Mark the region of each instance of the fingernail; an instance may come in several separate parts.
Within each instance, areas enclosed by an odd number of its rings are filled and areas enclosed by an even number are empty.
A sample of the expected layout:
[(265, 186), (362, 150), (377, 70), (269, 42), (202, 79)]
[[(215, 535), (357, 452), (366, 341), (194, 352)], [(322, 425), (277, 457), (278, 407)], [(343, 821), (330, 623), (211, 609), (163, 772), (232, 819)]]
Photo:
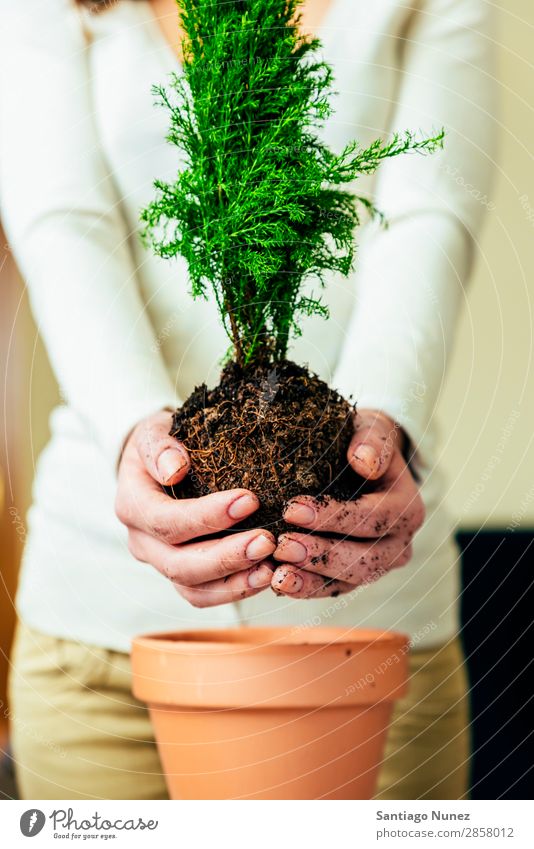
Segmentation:
[(313, 523), (316, 518), (316, 512), (311, 506), (302, 504), (297, 502), (294, 502), (289, 504), (284, 513), (284, 519), (292, 523), (305, 526)]
[(282, 578), (275, 581), (275, 588), (279, 591), (290, 594), (297, 593), (302, 589), (303, 583), (303, 578), (298, 574), (291, 571), (285, 573)]
[(187, 462), (183, 454), (179, 449), (169, 448), (162, 452), (157, 461), (157, 467), (159, 475), (164, 483), (171, 479), (175, 474), (185, 466)]
[(373, 474), (378, 470), (380, 463), (380, 459), (375, 448), (368, 444), (359, 444), (357, 447), (353, 455), (356, 460), (360, 462)]
[(236, 520), (245, 518), (258, 508), (258, 499), (251, 494), (246, 494), (236, 499), (228, 508), (228, 514), (231, 518)]
[(249, 573), (248, 578), (248, 583), (251, 588), (256, 589), (268, 586), (271, 583), (273, 572), (268, 566), (261, 564)]
[(260, 534), (251, 541), (246, 548), (246, 556), (248, 559), (253, 561), (262, 559), (272, 554), (276, 547), (276, 544), (270, 538), (263, 534)]
[(293, 563), (301, 563), (307, 556), (307, 549), (303, 544), (295, 540), (282, 536), (276, 549), (274, 554), (277, 559), (287, 561)]

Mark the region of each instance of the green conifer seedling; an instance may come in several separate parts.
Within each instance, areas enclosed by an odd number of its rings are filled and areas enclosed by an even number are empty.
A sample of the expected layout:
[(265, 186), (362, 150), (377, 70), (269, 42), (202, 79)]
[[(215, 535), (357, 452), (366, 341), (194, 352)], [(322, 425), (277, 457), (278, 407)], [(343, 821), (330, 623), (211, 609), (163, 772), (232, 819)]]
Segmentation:
[(198, 386), (174, 414), (171, 434), (184, 444), (192, 461), (190, 473), (171, 494), (188, 498), (240, 487), (250, 488), (260, 500), (260, 508), (247, 521), (249, 526), (284, 531), (283, 505), (298, 494), (326, 495), (342, 501), (359, 497), (364, 484), (347, 464), (347, 449), (353, 434), (354, 407), (317, 376), (285, 358), (291, 337), (299, 334), (302, 315), (328, 314), (319, 297), (304, 296), (304, 285), (316, 279), (318, 295), (329, 271), (347, 276), (354, 264), (355, 232), (362, 213), (379, 214), (370, 200), (358, 193), (354, 183), (359, 176), (372, 174), (384, 159), (411, 152), (431, 153), (442, 145), (443, 133), (420, 140), (409, 132), (362, 147), (355, 141), (336, 154), (321, 139), (321, 129), (332, 113), (329, 97), (333, 82), (332, 70), (319, 54), (319, 40), (303, 36), (297, 0), (178, 0), (183, 33), (183, 69), (155, 92), (170, 118), (168, 141), (179, 149), (176, 178), (172, 182), (156, 181), (157, 196), (142, 213), (144, 239), (161, 257), (183, 256), (187, 260), (192, 296), (214, 299), (231, 344), (230, 356), (217, 387)]
[(371, 175), (384, 159), (414, 151), (430, 153), (442, 146), (443, 131), (430, 138), (417, 139), (410, 131), (386, 141), (378, 139), (364, 150), (355, 140), (337, 155), (320, 140), (318, 130), (332, 113), (329, 97), (333, 81), (331, 67), (318, 56), (319, 40), (301, 35), (298, 0), (178, 0), (183, 31), (183, 70), (173, 75), (169, 87), (157, 87), (158, 100), (168, 111), (170, 122), (168, 141), (178, 147), (185, 158), (173, 182), (156, 181), (157, 197), (142, 213), (144, 238), (160, 256), (171, 258), (181, 253), (188, 263), (192, 296), (215, 299), (238, 366), (284, 360), (291, 336), (299, 334), (299, 318), (304, 314), (328, 314), (320, 300), (301, 295), (304, 280), (315, 277), (323, 286), (326, 272), (332, 271), (347, 275), (353, 267), (355, 247), (354, 235), (362, 210), (378, 215), (371, 201), (355, 192), (353, 182), (361, 175)]

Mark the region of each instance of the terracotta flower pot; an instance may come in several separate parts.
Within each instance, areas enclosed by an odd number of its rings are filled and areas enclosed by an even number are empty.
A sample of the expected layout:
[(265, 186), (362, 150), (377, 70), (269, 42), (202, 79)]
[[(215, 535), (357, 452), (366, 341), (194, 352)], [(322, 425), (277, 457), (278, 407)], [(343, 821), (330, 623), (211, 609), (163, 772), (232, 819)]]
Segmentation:
[(148, 704), (169, 791), (172, 799), (367, 799), (373, 795), (394, 700), (404, 694), (407, 684), (407, 638), (396, 633), (343, 628), (307, 627), (189, 631), (140, 637), (132, 643), (133, 693)]

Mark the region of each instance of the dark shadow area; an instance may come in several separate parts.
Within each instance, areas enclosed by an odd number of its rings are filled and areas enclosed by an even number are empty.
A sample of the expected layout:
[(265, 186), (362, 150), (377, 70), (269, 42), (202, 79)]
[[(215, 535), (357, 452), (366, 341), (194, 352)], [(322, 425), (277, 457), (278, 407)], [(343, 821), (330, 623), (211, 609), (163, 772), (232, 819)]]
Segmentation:
[(10, 755), (9, 750), (0, 753), (0, 801), (3, 800), (18, 799), (15, 781), (13, 765)]
[(465, 532), (458, 533), (458, 540), (463, 552), (462, 578), (463, 588), (461, 604), (462, 635), (470, 683), (473, 757), (471, 767), (471, 799), (531, 799), (534, 786), (534, 532), (504, 531)]

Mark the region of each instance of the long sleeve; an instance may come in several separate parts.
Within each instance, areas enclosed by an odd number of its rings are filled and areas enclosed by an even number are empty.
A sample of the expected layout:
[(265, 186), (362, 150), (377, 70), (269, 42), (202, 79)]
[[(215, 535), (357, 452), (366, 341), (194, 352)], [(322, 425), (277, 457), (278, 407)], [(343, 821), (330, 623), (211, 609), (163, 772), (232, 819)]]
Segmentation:
[(481, 0), (427, 0), (414, 8), (408, 26), (399, 42), (403, 68), (391, 130), (418, 129), (425, 133), (445, 126), (445, 150), (427, 158), (415, 155), (387, 161), (377, 177), (375, 201), (390, 222), (387, 230), (371, 226), (357, 257), (356, 303), (332, 385), (355, 398), (359, 407), (381, 409), (403, 426), (415, 450), (413, 461), (420, 471), (430, 464), (434, 448), (428, 426), (440, 394), (465, 285), (469, 277), (481, 222), (488, 206), (495, 147), (495, 92), (491, 5)]
[(33, 310), (64, 397), (81, 418), (114, 466), (125, 436), (142, 416), (178, 402), (138, 288), (127, 231), (112, 181), (102, 156), (92, 114), (90, 73), (83, 32), (74, 4), (67, 0), (23, 0), (0, 0), (0, 192), (1, 216), (17, 262), (28, 287)]

